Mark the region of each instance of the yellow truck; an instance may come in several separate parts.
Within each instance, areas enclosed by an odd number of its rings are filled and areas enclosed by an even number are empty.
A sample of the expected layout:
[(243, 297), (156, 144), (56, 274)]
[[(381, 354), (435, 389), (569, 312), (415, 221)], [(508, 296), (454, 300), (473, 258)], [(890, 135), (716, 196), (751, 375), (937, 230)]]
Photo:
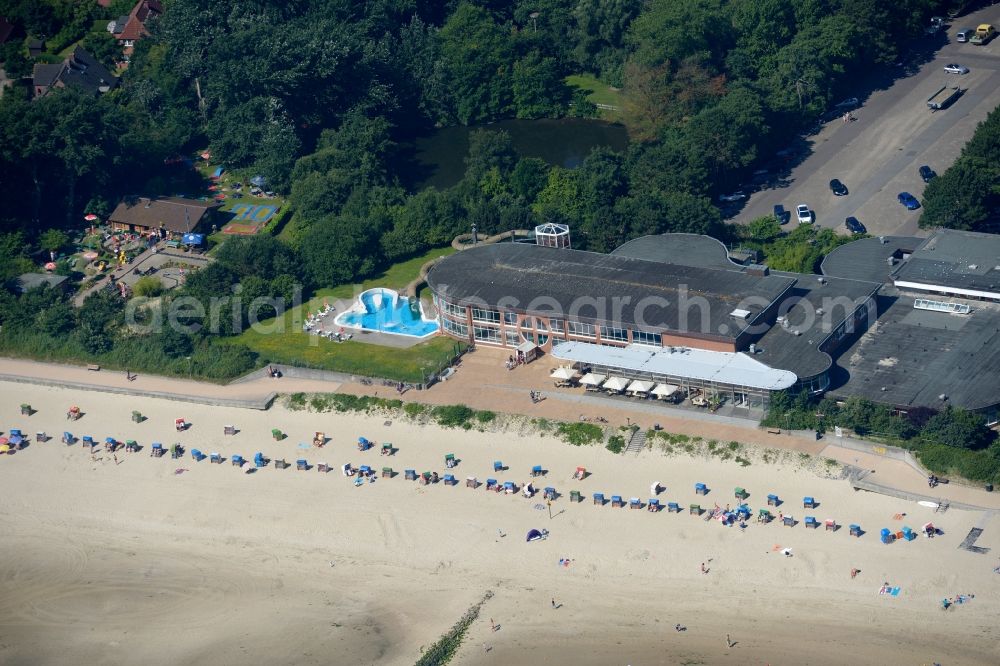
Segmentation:
[(997, 33), (997, 32), (993, 25), (989, 24), (982, 24), (977, 27), (974, 35), (969, 40), (971, 44), (979, 45), (983, 45), (989, 42)]

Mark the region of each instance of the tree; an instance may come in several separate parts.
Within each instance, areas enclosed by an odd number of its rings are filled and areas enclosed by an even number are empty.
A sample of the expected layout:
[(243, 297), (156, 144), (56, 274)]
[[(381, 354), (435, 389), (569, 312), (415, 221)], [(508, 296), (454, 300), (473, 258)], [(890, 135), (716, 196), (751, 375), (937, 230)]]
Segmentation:
[(508, 31), (503, 30), (484, 9), (463, 1), (440, 30), (441, 56), (447, 81), (451, 90), (451, 114), (463, 125), (505, 114), (511, 106), (511, 42)]
[(137, 280), (133, 288), (133, 293), (139, 297), (155, 297), (161, 295), (164, 290), (162, 282), (156, 276), (145, 276)]
[(986, 448), (995, 436), (985, 425), (983, 417), (976, 413), (948, 406), (945, 410), (930, 418), (921, 432), (921, 438), (928, 443), (975, 450)]
[(570, 93), (564, 82), (557, 62), (554, 58), (541, 56), (538, 51), (532, 51), (523, 58), (515, 62), (512, 73), (512, 95), (515, 114), (518, 118), (531, 118), (558, 117), (565, 113)]
[(465, 180), (469, 182), (478, 184), (490, 169), (497, 168), (500, 174), (505, 177), (513, 167), (517, 158), (510, 135), (506, 131), (481, 129), (470, 132), (469, 137), (469, 148), (465, 163), (466, 167)]
[(58, 229), (48, 229), (40, 234), (38, 243), (40, 248), (49, 252), (56, 252), (69, 245), (70, 239), (66, 233)]
[(748, 224), (747, 229), (749, 234), (752, 239), (762, 241), (768, 241), (780, 235), (782, 231), (780, 224), (773, 215), (766, 215), (753, 220)]
[(536, 196), (545, 187), (549, 166), (539, 158), (523, 158), (518, 161), (510, 175), (510, 185), (513, 193), (527, 203), (533, 202)]

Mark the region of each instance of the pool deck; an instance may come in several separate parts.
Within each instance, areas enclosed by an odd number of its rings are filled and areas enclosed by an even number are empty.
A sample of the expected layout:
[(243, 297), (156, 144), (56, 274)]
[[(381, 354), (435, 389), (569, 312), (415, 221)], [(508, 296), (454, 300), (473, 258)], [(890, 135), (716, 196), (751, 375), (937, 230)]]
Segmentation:
[(433, 335), (421, 338), (405, 335), (395, 334), (391, 334), (375, 331), (345, 327), (345, 329), (353, 334), (352, 341), (396, 348), (409, 348), (421, 343), (434, 339)]

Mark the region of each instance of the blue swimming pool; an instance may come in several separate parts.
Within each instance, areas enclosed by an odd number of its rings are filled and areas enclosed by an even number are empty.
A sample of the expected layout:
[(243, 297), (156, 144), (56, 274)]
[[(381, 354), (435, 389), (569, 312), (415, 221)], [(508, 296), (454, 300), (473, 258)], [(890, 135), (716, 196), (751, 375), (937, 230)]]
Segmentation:
[(415, 337), (425, 337), (436, 333), (440, 327), (437, 321), (425, 319), (418, 305), (412, 307), (409, 299), (390, 289), (377, 288), (363, 292), (354, 307), (338, 316), (334, 322), (341, 326)]

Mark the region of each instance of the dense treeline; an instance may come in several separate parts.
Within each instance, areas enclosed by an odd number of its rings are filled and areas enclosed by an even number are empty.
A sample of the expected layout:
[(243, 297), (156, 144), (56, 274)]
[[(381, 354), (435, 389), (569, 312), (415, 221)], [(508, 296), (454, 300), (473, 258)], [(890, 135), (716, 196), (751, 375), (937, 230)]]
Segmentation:
[(1000, 481), (1000, 442), (995, 433), (985, 426), (981, 415), (952, 407), (939, 412), (925, 408), (914, 408), (904, 415), (897, 414), (890, 407), (853, 396), (842, 402), (827, 398), (817, 401), (804, 392), (794, 393), (780, 392), (773, 395), (763, 426), (794, 429), (814, 429), (820, 432), (829, 432), (835, 425), (847, 429), (861, 437), (878, 439), (913, 450), (924, 465), (932, 471), (945, 474), (958, 474), (967, 479), (995, 483)]
[(979, 126), (955, 163), (944, 173), (930, 182), (924, 193), (923, 212), (919, 223), (921, 227), (941, 227), (977, 231), (996, 231), (1000, 216), (1000, 107), (993, 110)]
[[(769, 156), (850, 89), (850, 77), (876, 63), (895, 61), (902, 47), (944, 3), (932, 0), (816, 2), (812, 0), (517, 0), (505, 2), (329, 1), (167, 0), (165, 16), (152, 24), (153, 38), (140, 41), (120, 87), (97, 102), (59, 93), (29, 105), (10, 92), (0, 104), (0, 131), (5, 131), (0, 171), (5, 202), (4, 226), (30, 232), (79, 219), (83, 212), (103, 213), (122, 193), (165, 189), (164, 160), (208, 143), (215, 159), (233, 169), (266, 175), (273, 189), (291, 194), (302, 239), (312, 226), (344, 237), (343, 248), (366, 258), (338, 272), (338, 279), (398, 256), (398, 248), (431, 245), (476, 223), (485, 233), (548, 219), (574, 224), (579, 245), (602, 251), (641, 233), (681, 230), (720, 233), (711, 197), (738, 184), (756, 162)], [(451, 192), (410, 194), (398, 186), (398, 143), (422, 128), (511, 117), (553, 117), (586, 110), (564, 81), (566, 74), (589, 71), (624, 90), (624, 118), (635, 140), (625, 155), (600, 154), (574, 172), (501, 156)], [(28, 34), (73, 34), (82, 2), (5, 0)], [(86, 126), (62, 119), (89, 113)]]

